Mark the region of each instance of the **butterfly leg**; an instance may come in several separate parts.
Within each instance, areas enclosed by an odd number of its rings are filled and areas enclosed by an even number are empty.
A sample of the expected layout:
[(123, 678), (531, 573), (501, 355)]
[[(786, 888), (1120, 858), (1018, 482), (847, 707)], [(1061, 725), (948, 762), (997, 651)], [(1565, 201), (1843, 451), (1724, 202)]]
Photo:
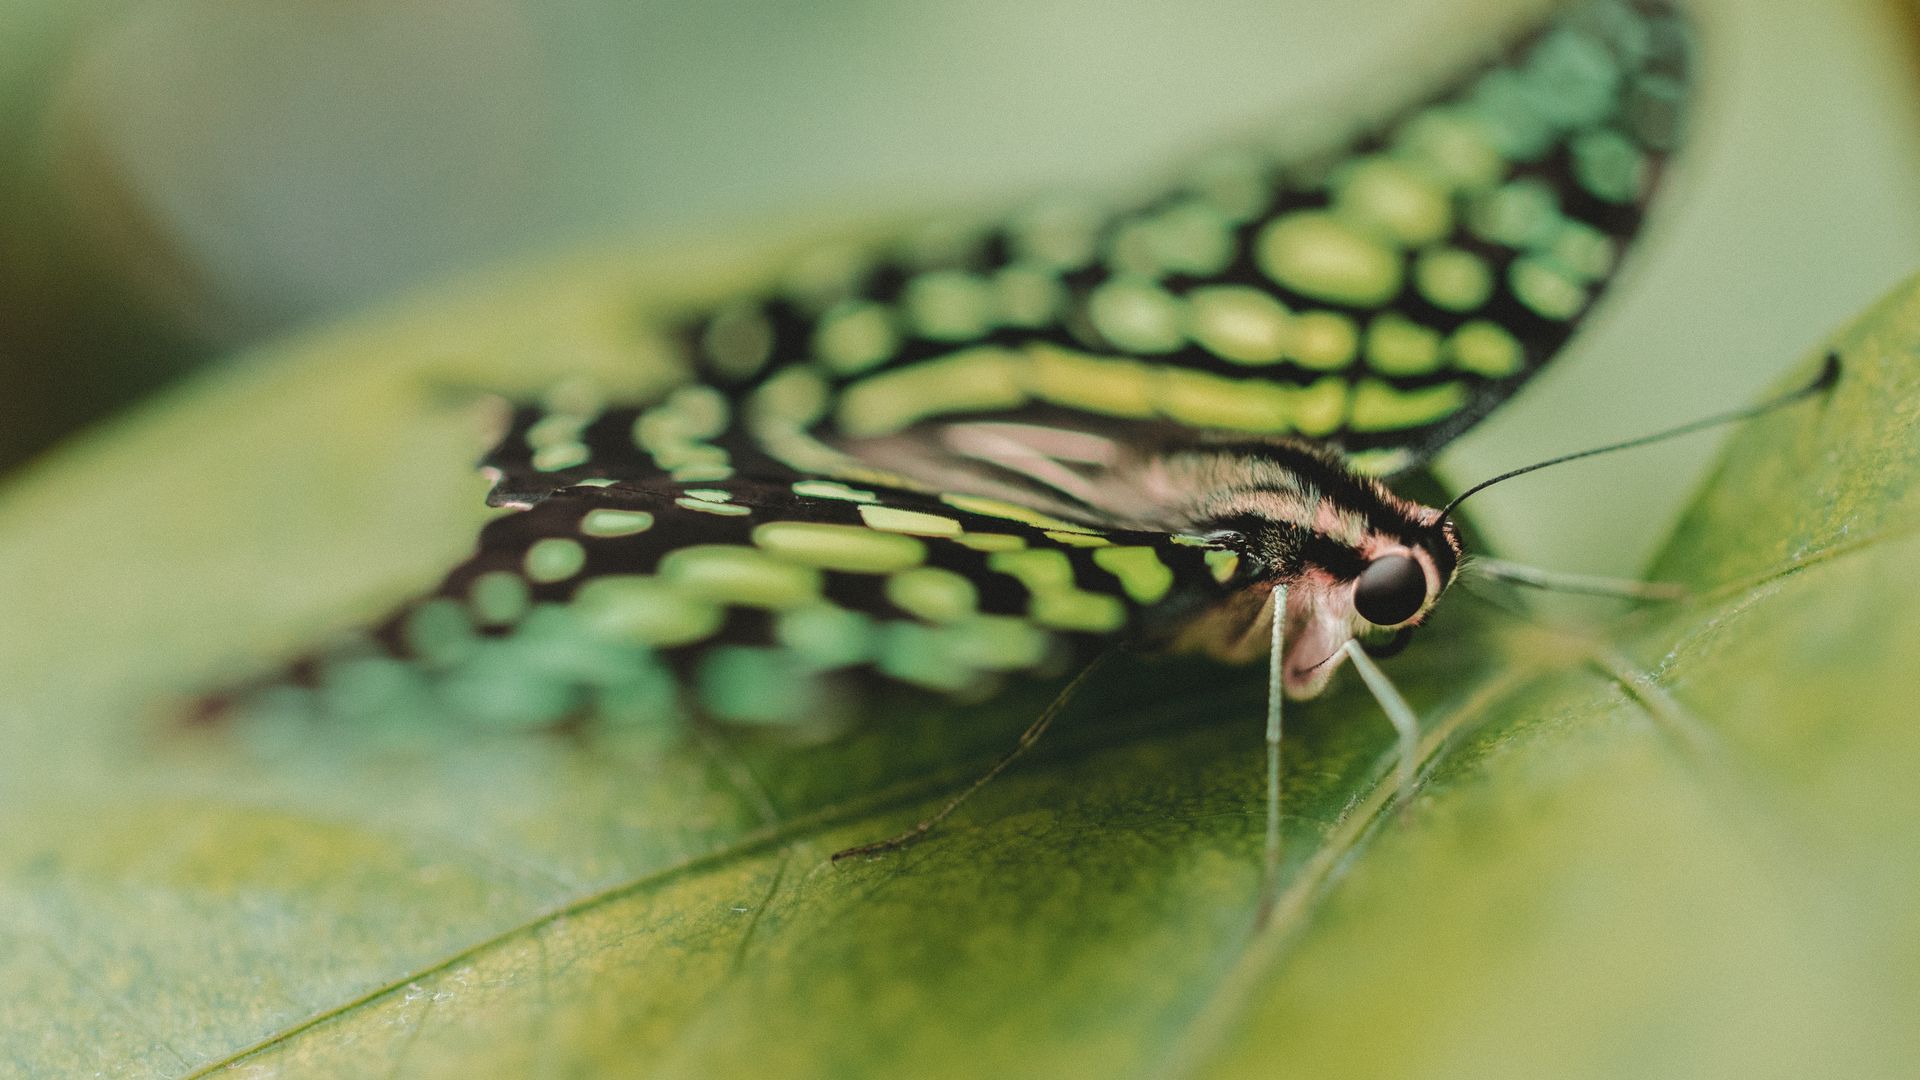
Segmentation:
[(1285, 617), (1288, 587), (1278, 583), (1273, 590), (1269, 663), (1269, 688), (1265, 738), (1266, 744), (1266, 816), (1263, 861), (1263, 880), (1257, 923), (1264, 925), (1278, 897), (1281, 850), (1281, 756), (1284, 695)]
[(1672, 582), (1651, 582), (1609, 577), (1585, 575), (1546, 570), (1493, 558), (1476, 557), (1470, 565), (1476, 572), (1490, 579), (1542, 590), (1615, 597), (1639, 601), (1676, 601), (1686, 599), (1690, 591), (1683, 585)]
[(1404, 798), (1412, 791), (1417, 767), (1419, 734), (1418, 717), (1379, 667), (1355, 640), (1349, 640), (1342, 649), (1382, 709), (1398, 735), (1397, 785), (1399, 798)]
[(1115, 651), (1110, 649), (1090, 662), (1070, 681), (1032, 724), (1021, 733), (1014, 748), (996, 762), (983, 774), (934, 813), (898, 835), (883, 840), (838, 851), (831, 856), (833, 863), (856, 857), (873, 857), (905, 847), (919, 840), (958, 809), (963, 803), (1027, 752), (1049, 728), (1093, 672)]

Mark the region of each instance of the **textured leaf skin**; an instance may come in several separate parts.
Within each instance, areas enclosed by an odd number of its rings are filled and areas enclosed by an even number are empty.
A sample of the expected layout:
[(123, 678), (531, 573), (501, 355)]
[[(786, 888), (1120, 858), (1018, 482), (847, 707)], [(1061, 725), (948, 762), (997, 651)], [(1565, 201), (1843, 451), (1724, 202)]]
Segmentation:
[(515, 287), (419, 322), (348, 327), (135, 417), (46, 465), (0, 497), (0, 742), (0, 1070), (27, 1075), (181, 1076), (237, 1061), (239, 1075), (723, 1075), (1558, 1076), (1892, 1075), (1913, 1058), (1920, 946), (1911, 914), (1920, 730), (1911, 722), (1920, 386), (1920, 287), (1907, 287), (1838, 339), (1849, 366), (1835, 397), (1742, 430), (1655, 569), (1703, 588), (1700, 601), (1569, 634), (1458, 599), (1391, 670), (1427, 721), (1435, 755), (1410, 806), (1384, 812), (1385, 734), (1370, 703), (1350, 688), (1293, 714), (1287, 763), (1289, 893), (1270, 929), (1251, 936), (1261, 817), (1258, 673), (1120, 663), (1034, 759), (992, 787), (933, 841), (890, 860), (829, 867), (828, 852), (893, 831), (971, 775), (1043, 702), (1011, 699), (958, 716), (908, 716), (849, 740), (817, 746), (713, 745), (667, 730), (624, 730), (587, 743), (443, 729), (180, 733), (161, 722), (160, 695), (275, 655), (352, 607), (369, 614), (452, 559), (480, 519), (481, 482), (455, 482), (482, 439), (478, 419), (429, 384), (521, 385), (528, 364), (646, 371), (629, 298), (648, 284), (599, 274), (603, 289)]

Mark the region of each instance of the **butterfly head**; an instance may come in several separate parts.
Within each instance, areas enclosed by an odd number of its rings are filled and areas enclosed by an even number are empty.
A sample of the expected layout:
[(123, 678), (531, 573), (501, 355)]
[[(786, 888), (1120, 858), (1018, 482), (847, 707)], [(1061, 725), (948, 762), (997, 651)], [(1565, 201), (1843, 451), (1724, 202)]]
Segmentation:
[(1261, 656), (1268, 647), (1275, 597), (1285, 595), (1283, 677), (1288, 696), (1307, 699), (1321, 693), (1339, 665), (1345, 643), (1357, 639), (1378, 649), (1395, 647), (1426, 619), (1455, 576), (1463, 555), (1456, 527), (1438, 510), (1395, 496), (1376, 480), (1356, 475), (1332, 458), (1288, 459), (1283, 452), (1269, 452), (1236, 468), (1245, 482), (1219, 486), (1197, 517), (1208, 540), (1241, 556), (1233, 596), (1208, 619), (1199, 620), (1198, 646), (1224, 659), (1245, 662)]

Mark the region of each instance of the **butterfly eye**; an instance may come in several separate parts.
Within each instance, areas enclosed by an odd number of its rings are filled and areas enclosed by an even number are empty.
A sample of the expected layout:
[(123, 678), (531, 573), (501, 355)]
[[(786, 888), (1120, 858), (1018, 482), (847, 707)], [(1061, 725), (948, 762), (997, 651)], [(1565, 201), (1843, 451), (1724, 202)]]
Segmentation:
[(1427, 584), (1424, 569), (1413, 559), (1403, 555), (1387, 555), (1372, 561), (1357, 579), (1354, 596), (1354, 608), (1364, 618), (1378, 626), (1397, 626), (1416, 615), (1427, 599)]
[(1246, 538), (1242, 532), (1229, 529), (1219, 529), (1204, 534), (1203, 539), (1211, 544), (1236, 550), (1244, 547)]

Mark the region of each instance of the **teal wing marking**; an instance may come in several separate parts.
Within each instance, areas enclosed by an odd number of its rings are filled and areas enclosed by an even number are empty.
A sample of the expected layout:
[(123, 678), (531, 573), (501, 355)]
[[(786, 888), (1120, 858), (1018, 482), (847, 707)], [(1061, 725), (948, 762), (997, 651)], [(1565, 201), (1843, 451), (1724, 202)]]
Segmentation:
[(1491, 64), (1327, 158), (1292, 165), (1248, 154), (1217, 155), (1167, 195), (1124, 213), (1047, 206), (971, 232), (934, 231), (867, 258), (828, 251), (803, 263), (769, 294), (732, 303), (691, 325), (687, 342), (706, 380), (826, 444), (897, 434), (918, 424), (956, 418), (1024, 418), (1106, 430), (1135, 422), (1325, 440), (1396, 469), (1428, 455), (1508, 397), (1561, 347), (1619, 269), (1678, 136), (1689, 76), (1689, 32), (1668, 3), (1592, 0), (1574, 5)]
[(1156, 634), (1192, 608), (1223, 596), (1234, 570), (1231, 554), (1167, 534), (1093, 531), (1009, 505), (816, 480), (568, 487), (487, 526), (476, 553), (432, 594), (407, 605), (373, 631), (297, 664), (289, 677), (233, 696), (226, 707), (322, 717), (434, 716), (497, 727), (538, 728), (589, 715), (607, 719), (692, 714), (734, 724), (831, 725), (855, 715), (875, 680), (942, 695), (982, 697), (1010, 677), (1058, 675), (1116, 640)]
[(598, 403), (539, 402), (513, 406), (505, 433), (480, 464), (497, 477), (490, 501), (496, 505), (530, 504), (561, 488), (584, 483), (714, 482), (728, 479), (743, 470), (765, 477), (801, 478), (787, 466), (769, 458), (736, 428), (733, 402), (713, 387), (689, 383), (648, 404), (603, 407)]

